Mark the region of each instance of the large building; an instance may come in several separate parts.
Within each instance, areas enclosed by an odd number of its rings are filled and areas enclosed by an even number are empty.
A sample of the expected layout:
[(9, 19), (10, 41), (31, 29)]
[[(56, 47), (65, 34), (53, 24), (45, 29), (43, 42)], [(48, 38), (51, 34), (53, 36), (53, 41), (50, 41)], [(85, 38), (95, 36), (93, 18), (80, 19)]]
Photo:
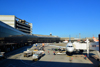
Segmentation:
[(0, 15), (0, 21), (1, 21), (11, 26), (12, 27), (17, 29), (23, 32), (28, 34), (32, 34), (32, 23), (26, 22), (26, 21), (16, 17), (15, 15)]

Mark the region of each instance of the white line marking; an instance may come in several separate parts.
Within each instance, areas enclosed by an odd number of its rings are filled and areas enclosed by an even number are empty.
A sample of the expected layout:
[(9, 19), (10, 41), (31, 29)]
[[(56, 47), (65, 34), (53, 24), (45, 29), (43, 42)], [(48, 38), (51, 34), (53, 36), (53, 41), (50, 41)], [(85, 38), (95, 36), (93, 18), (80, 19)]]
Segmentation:
[(9, 64), (7, 67), (11, 66), (16, 67), (12, 64)]

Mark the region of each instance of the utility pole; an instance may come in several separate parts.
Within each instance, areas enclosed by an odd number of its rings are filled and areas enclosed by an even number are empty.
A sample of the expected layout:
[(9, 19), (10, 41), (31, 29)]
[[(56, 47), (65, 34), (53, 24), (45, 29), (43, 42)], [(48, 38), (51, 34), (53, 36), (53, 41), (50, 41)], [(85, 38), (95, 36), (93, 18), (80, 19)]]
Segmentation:
[(77, 34), (76, 37), (77, 39)]

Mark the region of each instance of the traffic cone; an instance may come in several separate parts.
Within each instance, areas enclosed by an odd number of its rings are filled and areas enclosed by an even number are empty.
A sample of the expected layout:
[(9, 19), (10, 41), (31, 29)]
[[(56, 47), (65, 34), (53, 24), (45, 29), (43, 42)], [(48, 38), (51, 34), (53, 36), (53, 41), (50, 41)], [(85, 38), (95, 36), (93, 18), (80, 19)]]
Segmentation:
[(73, 58), (70, 59), (73, 60)]
[(50, 55), (49, 51), (48, 50), (48, 55)]
[(88, 56), (85, 55), (85, 61), (87, 58), (86, 57)]
[(55, 55), (55, 51), (53, 51), (54, 56)]

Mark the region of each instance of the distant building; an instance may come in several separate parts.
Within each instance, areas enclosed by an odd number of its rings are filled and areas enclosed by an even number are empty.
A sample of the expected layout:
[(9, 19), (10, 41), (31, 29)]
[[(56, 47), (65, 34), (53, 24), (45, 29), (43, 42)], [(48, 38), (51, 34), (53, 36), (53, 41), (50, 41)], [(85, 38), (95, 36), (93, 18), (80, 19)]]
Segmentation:
[(35, 36), (46, 37), (59, 37), (57, 36), (45, 35), (35, 34), (31, 34)]
[(23, 32), (28, 34), (32, 34), (32, 23), (27, 22), (24, 20), (18, 18), (14, 15), (0, 15), (0, 21), (1, 21), (11, 26), (12, 27), (17, 29)]
[(63, 41), (71, 39), (71, 40), (75, 40), (74, 37), (68, 38), (70, 37), (61, 37), (60, 40)]

